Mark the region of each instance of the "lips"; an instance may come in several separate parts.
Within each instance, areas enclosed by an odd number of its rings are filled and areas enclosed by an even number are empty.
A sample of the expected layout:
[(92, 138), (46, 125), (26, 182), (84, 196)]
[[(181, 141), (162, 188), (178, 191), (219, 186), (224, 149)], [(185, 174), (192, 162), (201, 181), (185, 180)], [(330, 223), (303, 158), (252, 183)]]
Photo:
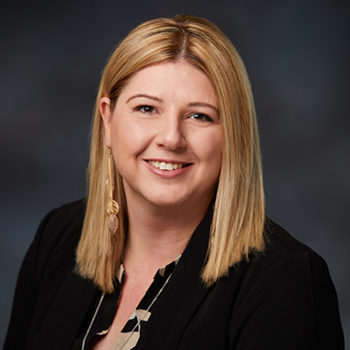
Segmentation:
[(150, 164), (159, 169), (164, 170), (170, 171), (173, 170), (180, 169), (186, 164), (180, 163), (173, 163), (161, 161), (162, 162), (156, 161), (149, 161)]
[(147, 160), (148, 164), (150, 164), (153, 168), (158, 169), (162, 171), (172, 171), (180, 169), (187, 167), (193, 163), (189, 163), (174, 161), (152, 160)]

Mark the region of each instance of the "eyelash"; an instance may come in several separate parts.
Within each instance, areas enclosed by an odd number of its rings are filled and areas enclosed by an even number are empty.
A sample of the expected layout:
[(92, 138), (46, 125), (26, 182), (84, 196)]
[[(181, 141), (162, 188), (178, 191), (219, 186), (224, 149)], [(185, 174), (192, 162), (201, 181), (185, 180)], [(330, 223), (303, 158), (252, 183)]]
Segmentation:
[(155, 107), (148, 105), (140, 105), (135, 108), (136, 110), (141, 112), (147, 114), (153, 113), (155, 111)]
[[(212, 118), (207, 115), (203, 113), (195, 113), (191, 115), (190, 114), (190, 118), (191, 118), (198, 120), (202, 122), (212, 122), (213, 120)], [(194, 117), (199, 117), (197, 118), (193, 118)]]
[[(194, 113), (189, 116), (189, 117), (195, 120), (199, 120), (201, 122), (213, 122), (213, 119), (207, 115), (203, 113)], [(145, 114), (150, 114), (156, 111), (155, 107), (154, 107), (150, 105), (140, 105), (136, 107), (135, 110)]]

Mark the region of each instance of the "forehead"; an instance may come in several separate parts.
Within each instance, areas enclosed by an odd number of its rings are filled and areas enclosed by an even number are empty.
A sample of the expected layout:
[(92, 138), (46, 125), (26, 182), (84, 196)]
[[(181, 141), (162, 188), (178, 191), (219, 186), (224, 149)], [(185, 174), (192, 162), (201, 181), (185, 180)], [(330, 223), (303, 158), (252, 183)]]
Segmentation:
[(164, 62), (148, 66), (142, 69), (131, 76), (122, 90), (120, 96), (121, 99), (126, 98), (131, 94), (140, 94), (144, 93), (156, 96), (162, 99), (170, 98), (170, 97), (184, 100), (188, 99), (208, 102), (217, 105), (216, 93), (212, 83), (203, 71), (192, 65), (186, 62), (177, 61), (175, 62)]

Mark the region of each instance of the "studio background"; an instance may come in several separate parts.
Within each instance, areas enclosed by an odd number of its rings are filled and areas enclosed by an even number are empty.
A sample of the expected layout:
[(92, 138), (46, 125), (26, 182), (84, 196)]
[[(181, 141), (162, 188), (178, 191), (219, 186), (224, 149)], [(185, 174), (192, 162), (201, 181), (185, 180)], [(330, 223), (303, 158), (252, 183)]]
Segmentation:
[(0, 10), (0, 136), (1, 144), (0, 217), (1, 221), (0, 246), (1, 297), (0, 306), (0, 346), (5, 337), (15, 284), (20, 264), (41, 219), (50, 209), (85, 195), (85, 178), (88, 159), (90, 123), (100, 75), (107, 58), (119, 41), (134, 27), (147, 19), (183, 13), (205, 17), (217, 24), (228, 36), (237, 48), (246, 64), (255, 96), (262, 147), (267, 208), (268, 215), (325, 258), (327, 262), (338, 293), (342, 321), (346, 339), (346, 349), (350, 349), (350, 246), (349, 223), (350, 168), (349, 107), (349, 3), (345, 1), (320, 0), (270, 1), (250, 0), (242, 1), (139, 1), (52, 1), (22, 1), (2, 2)]

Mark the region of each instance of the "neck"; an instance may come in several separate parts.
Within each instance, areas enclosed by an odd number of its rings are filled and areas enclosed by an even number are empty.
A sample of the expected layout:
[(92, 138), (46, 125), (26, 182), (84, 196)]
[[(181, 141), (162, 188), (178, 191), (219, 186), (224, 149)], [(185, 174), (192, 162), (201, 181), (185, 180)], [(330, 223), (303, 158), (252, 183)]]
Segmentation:
[(176, 207), (159, 207), (143, 205), (133, 205), (132, 201), (128, 201), (128, 210), (129, 230), (123, 259), (126, 270), (137, 273), (149, 271), (152, 276), (158, 269), (176, 259), (184, 250), (194, 231), (204, 217), (210, 203), (203, 201), (200, 205), (196, 205)]

